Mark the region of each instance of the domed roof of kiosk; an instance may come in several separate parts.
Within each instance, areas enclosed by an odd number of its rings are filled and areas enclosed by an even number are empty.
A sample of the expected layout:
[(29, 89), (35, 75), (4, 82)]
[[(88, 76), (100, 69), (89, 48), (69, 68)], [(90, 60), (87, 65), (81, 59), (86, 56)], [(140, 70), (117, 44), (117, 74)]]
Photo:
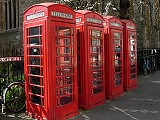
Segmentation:
[(106, 15), (108, 16), (103, 16), (104, 19), (110, 19), (115, 18), (120, 19), (118, 17), (114, 16)]
[(85, 14), (93, 12), (94, 11), (84, 10), (77, 10), (76, 12), (83, 14)]
[[(43, 3), (35, 4), (27, 8), (24, 12), (24, 14), (30, 9), (35, 6), (43, 6), (47, 8), (50, 6), (58, 5), (62, 5), (64, 4), (50, 2), (47, 2)], [(66, 7), (73, 11), (75, 11), (69, 7), (65, 5), (64, 6)]]
[(79, 13), (85, 15), (86, 15), (90, 13), (92, 13), (96, 14), (102, 18), (103, 20), (103, 17), (98, 13), (93, 11), (85, 10), (78, 10), (74, 12)]

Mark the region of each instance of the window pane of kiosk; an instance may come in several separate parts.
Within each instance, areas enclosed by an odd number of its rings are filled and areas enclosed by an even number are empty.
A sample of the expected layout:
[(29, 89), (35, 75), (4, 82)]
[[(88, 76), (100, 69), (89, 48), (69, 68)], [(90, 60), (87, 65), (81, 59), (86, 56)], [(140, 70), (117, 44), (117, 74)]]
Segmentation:
[(102, 32), (98, 30), (92, 30), (91, 32), (91, 36), (94, 37), (102, 37)]
[(75, 92), (73, 88), (74, 88), (74, 63), (73, 61), (74, 57), (74, 53), (73, 49), (74, 49), (73, 43), (74, 39), (73, 40), (74, 29), (69, 27), (58, 26), (57, 28), (56, 26), (56, 34), (57, 32), (56, 41), (56, 71), (57, 89), (57, 105), (60, 106), (73, 102), (75, 99)]
[(133, 69), (132, 67), (131, 72), (131, 74), (136, 72), (134, 67)]
[(115, 72), (119, 72), (122, 71), (122, 66), (116, 66), (115, 68)]
[(30, 46), (39, 45), (41, 45), (42, 44), (41, 39), (41, 37), (34, 37), (30, 38), (29, 42), (30, 40)]
[(33, 103), (38, 104), (42, 106), (44, 106), (44, 99), (43, 82), (43, 65), (42, 60), (43, 62), (42, 51), (42, 27), (40, 26), (36, 26), (38, 27), (33, 27), (29, 28), (29, 33), (27, 37), (27, 45), (28, 43), (27, 50), (28, 69), (29, 83), (29, 100)]
[(120, 39), (121, 38), (121, 34), (116, 32), (115, 32), (113, 36), (114, 39)]
[(135, 74), (131, 74), (130, 77), (131, 80), (135, 80), (133, 79), (137, 77), (136, 76)]
[(121, 84), (122, 84), (122, 80), (120, 79), (116, 79), (115, 82), (115, 86), (117, 86)]
[(103, 90), (103, 60), (102, 62), (103, 58), (103, 53), (102, 40), (101, 36), (102, 38), (102, 32), (98, 30), (91, 30), (90, 32), (91, 38), (90, 45), (90, 49), (91, 57), (90, 55), (91, 65), (91, 78), (93, 82), (92, 83), (93, 87), (92, 88), (92, 94), (96, 94), (102, 92)]
[(30, 55), (41, 55), (40, 50), (41, 52), (41, 48), (37, 47), (30, 47)]
[(130, 44), (133, 44), (131, 45), (135, 44), (135, 39), (134, 41), (135, 37), (135, 34), (131, 33), (133, 34), (130, 34)]
[(40, 65), (40, 57), (30, 57), (29, 60), (29, 64), (32, 65)]
[(61, 35), (64, 36), (73, 36), (74, 33), (73, 28), (68, 27), (58, 26), (57, 29), (58, 35), (61, 36)]
[(38, 26), (36, 27), (29, 28), (29, 34), (30, 32), (29, 36), (40, 35), (41, 33), (41, 27)]
[(31, 84), (40, 85), (40, 77), (30, 76), (30, 82)]

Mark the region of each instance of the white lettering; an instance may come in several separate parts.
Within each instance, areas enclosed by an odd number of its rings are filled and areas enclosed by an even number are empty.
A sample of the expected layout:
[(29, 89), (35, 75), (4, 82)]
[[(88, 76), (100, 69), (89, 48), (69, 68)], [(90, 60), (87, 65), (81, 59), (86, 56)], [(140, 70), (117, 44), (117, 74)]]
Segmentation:
[(22, 58), (20, 57), (7, 57), (3, 58), (0, 58), (0, 62), (4, 62), (13, 61), (22, 61)]
[(70, 19), (74, 18), (73, 17), (73, 15), (59, 12), (52, 11), (51, 14), (53, 16), (65, 18)]
[(91, 22), (101, 24), (102, 22), (102, 21), (97, 19), (91, 18), (87, 18), (87, 22)]
[(43, 17), (44, 16), (44, 12), (37, 12), (39, 13), (32, 14), (27, 16), (26, 19), (27, 20), (31, 20), (36, 18)]
[(81, 18), (76, 18), (76, 22), (81, 22)]
[(134, 26), (127, 26), (128, 29), (135, 29)]
[(121, 25), (117, 23), (113, 22), (110, 23), (111, 26), (120, 27)]

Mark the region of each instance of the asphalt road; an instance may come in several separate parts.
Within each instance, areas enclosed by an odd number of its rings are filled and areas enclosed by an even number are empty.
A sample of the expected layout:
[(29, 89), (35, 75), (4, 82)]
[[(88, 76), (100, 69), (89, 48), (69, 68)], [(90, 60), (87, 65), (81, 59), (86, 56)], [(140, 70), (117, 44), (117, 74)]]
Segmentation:
[[(160, 71), (156, 71), (154, 74), (150, 74), (146, 76), (140, 75), (138, 78), (138, 88), (130, 92), (124, 92), (126, 93), (122, 96), (118, 98), (111, 101), (106, 101), (106, 104), (97, 107), (93, 109), (88, 111), (84, 110), (80, 110), (80, 114), (74, 117), (70, 118), (70, 120), (160, 120)], [(8, 113), (5, 115), (0, 114), (0, 120), (27, 120), (31, 119), (23, 112), (19, 114), (14, 114)]]

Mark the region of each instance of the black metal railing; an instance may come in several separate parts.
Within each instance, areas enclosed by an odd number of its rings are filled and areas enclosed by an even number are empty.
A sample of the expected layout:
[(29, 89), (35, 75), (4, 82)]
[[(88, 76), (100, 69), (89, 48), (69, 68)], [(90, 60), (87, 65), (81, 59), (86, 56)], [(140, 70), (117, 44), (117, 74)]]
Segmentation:
[(5, 78), (9, 79), (7, 80), (8, 82), (19, 81), (24, 82), (24, 71), (23, 62), (24, 64), (23, 59), (23, 49), (11, 49), (9, 50), (2, 50), (0, 54), (0, 74), (5, 74), (8, 76)]
[[(160, 69), (160, 49), (158, 48), (147, 48), (145, 49), (138, 49), (137, 52), (137, 64), (138, 74), (143, 74), (144, 70), (144, 62), (146, 62), (147, 66), (146, 64), (148, 71), (149, 72), (153, 72), (154, 74), (155, 69), (156, 70), (159, 69)], [(153, 64), (152, 62), (153, 62), (154, 59), (154, 66), (155, 67), (156, 67), (156, 69), (154, 68), (154, 71), (153, 70), (153, 66), (152, 68), (147, 67), (150, 66)], [(148, 64), (149, 62), (149, 66)]]

